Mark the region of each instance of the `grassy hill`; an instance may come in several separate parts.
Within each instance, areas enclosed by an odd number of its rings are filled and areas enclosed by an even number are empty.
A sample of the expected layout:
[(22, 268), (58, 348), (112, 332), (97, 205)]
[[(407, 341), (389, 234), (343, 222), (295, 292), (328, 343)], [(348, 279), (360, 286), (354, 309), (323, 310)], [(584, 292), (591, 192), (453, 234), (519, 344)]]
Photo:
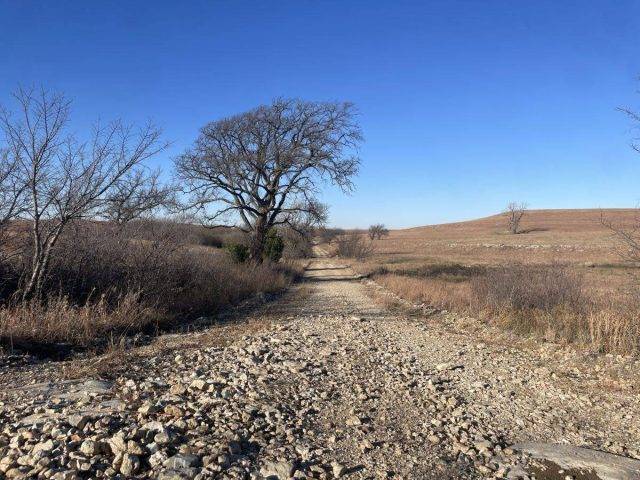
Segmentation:
[(402, 263), (406, 261), (453, 261), (467, 263), (491, 263), (509, 261), (544, 263), (554, 261), (574, 263), (614, 263), (620, 261), (615, 248), (617, 244), (611, 231), (601, 223), (602, 216), (617, 225), (631, 226), (640, 219), (638, 209), (559, 209), (555, 210), (532, 210), (527, 212), (521, 223), (522, 233), (514, 235), (508, 233), (505, 214), (499, 214), (470, 221), (424, 226), (392, 231), (388, 237), (375, 243), (375, 258), (380, 262)]

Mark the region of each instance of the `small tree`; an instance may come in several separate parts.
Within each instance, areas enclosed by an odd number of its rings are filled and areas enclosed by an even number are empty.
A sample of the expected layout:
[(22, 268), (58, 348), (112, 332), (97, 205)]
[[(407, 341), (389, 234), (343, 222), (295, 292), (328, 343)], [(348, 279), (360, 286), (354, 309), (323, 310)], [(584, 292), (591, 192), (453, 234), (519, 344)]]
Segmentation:
[(265, 241), (264, 258), (272, 262), (277, 262), (281, 259), (284, 249), (285, 245), (283, 240), (276, 229), (272, 228), (268, 233)]
[(515, 234), (519, 233), (520, 223), (527, 210), (527, 206), (526, 203), (511, 202), (507, 206), (504, 212), (506, 214), (508, 227), (510, 233)]
[(362, 234), (354, 231), (347, 233), (336, 238), (336, 252), (339, 257), (353, 258), (361, 260), (371, 255), (373, 250), (371, 242), (367, 241), (365, 236)]
[(231, 243), (226, 246), (226, 249), (229, 253), (232, 259), (238, 263), (244, 263), (248, 259), (249, 255), (249, 250), (247, 246), (239, 243)]
[[(138, 195), (141, 204), (150, 205), (142, 198), (150, 192), (141, 187), (146, 184), (143, 162), (165, 148), (166, 144), (161, 142), (159, 129), (149, 125), (137, 131), (117, 120), (105, 126), (96, 126), (86, 142), (80, 142), (67, 131), (70, 113), (70, 102), (61, 94), (40, 90), (27, 90), (20, 88), (13, 95), (19, 111), (15, 117), (6, 109), (0, 109), (0, 130), (4, 133), (9, 164), (17, 165), (14, 177), (17, 181), (18, 189), (24, 188), (25, 193), (23, 214), (31, 221), (32, 250), (30, 267), (23, 290), (23, 299), (39, 295), (46, 277), (53, 250), (66, 227), (75, 220), (108, 215), (114, 204), (125, 205), (127, 201), (116, 200), (118, 196), (130, 199)], [(129, 219), (140, 214), (143, 208), (136, 208), (127, 215)], [(139, 187), (133, 188), (129, 182), (133, 177)]]
[[(632, 222), (625, 225), (623, 222), (615, 223), (610, 219), (606, 218), (604, 212), (601, 212), (601, 223), (606, 227), (612, 231), (618, 242), (617, 254), (626, 261), (632, 262), (637, 264), (640, 263), (640, 209), (636, 209), (635, 216)], [(640, 130), (640, 114), (626, 108), (622, 108), (619, 110), (628, 115), (635, 124), (635, 129)], [(640, 154), (640, 138), (634, 138), (631, 143), (631, 147)]]
[(384, 237), (389, 235), (389, 231), (384, 224), (374, 224), (369, 227), (368, 231), (368, 235), (371, 240), (380, 239)]
[(299, 100), (279, 99), (272, 103), (241, 114), (215, 121), (204, 126), (192, 148), (176, 158), (176, 168), (190, 198), (189, 206), (199, 210), (208, 225), (237, 226), (250, 235), (250, 257), (257, 262), (262, 261), (267, 233), (277, 225), (293, 225), (300, 214), (321, 217), (326, 213), (315, 198), (318, 185), (327, 179), (345, 191), (353, 189), (352, 179), (358, 171), (359, 159), (355, 152), (362, 138), (360, 128), (355, 120), (356, 113), (353, 104), (330, 102), (308, 102)]

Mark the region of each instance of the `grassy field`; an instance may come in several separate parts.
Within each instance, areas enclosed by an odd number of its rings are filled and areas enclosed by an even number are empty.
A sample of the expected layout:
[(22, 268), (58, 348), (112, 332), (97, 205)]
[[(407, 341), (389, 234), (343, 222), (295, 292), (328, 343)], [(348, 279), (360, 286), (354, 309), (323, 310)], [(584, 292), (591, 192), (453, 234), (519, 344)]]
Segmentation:
[(632, 225), (638, 214), (637, 210), (629, 209), (589, 210), (535, 210), (527, 212), (521, 224), (522, 233), (515, 235), (507, 233), (505, 215), (496, 215), (472, 221), (428, 226), (391, 231), (389, 236), (375, 243), (376, 260), (394, 263), (413, 260), (452, 261), (475, 263), (493, 263), (498, 261), (545, 262), (557, 260), (578, 264), (587, 262), (604, 264), (619, 263), (620, 257), (614, 252), (615, 242), (611, 231), (600, 223), (601, 215), (617, 224)]
[(616, 224), (631, 227), (637, 219), (638, 211), (633, 209), (533, 210), (526, 213), (521, 226), (523, 232), (516, 235), (508, 234), (505, 215), (496, 215), (476, 220), (391, 231), (389, 236), (374, 242), (374, 253), (358, 268), (369, 273), (381, 267), (391, 270), (404, 270), (429, 265), (456, 263), (467, 266), (478, 265), (492, 265), (516, 262), (526, 264), (550, 264), (556, 262), (567, 264), (585, 274), (593, 286), (610, 291), (627, 282), (630, 274), (636, 270), (623, 261), (619, 253), (620, 245), (610, 230), (601, 224), (601, 215)]
[(631, 354), (640, 350), (638, 343), (640, 308), (637, 268), (623, 260), (620, 255), (621, 245), (611, 230), (602, 224), (602, 217), (616, 225), (630, 228), (636, 223), (638, 210), (629, 209), (587, 210), (536, 210), (527, 212), (521, 224), (521, 233), (515, 235), (508, 233), (505, 215), (497, 215), (471, 221), (391, 231), (387, 237), (373, 241), (373, 252), (366, 259), (354, 262), (355, 267), (404, 298), (442, 308), (469, 313), (499, 322), (527, 334), (535, 334), (551, 340), (585, 344), (597, 350)]

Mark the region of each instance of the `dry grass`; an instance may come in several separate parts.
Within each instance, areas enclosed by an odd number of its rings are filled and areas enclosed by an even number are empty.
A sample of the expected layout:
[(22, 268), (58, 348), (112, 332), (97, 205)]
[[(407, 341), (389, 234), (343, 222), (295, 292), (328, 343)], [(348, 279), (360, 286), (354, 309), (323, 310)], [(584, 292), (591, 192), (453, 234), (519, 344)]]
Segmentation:
[(550, 341), (582, 345), (595, 351), (608, 353), (633, 354), (640, 353), (640, 303), (635, 296), (621, 295), (614, 299), (591, 298), (587, 295), (580, 277), (565, 266), (516, 266), (502, 267), (462, 281), (443, 278), (430, 278), (384, 273), (373, 276), (377, 282), (395, 294), (412, 302), (473, 315), (523, 335), (534, 336)]
[(554, 261), (577, 265), (592, 263), (597, 265), (620, 264), (620, 259), (614, 248), (616, 244), (611, 231), (601, 224), (601, 213), (617, 224), (629, 225), (636, 221), (638, 212), (633, 209), (613, 209), (604, 211), (594, 210), (532, 210), (525, 215), (521, 225), (523, 233), (512, 235), (508, 233), (505, 215), (497, 215), (472, 221), (420, 227), (391, 231), (389, 236), (375, 242), (375, 254), (371, 261), (375, 263), (407, 264), (428, 262), (432, 263), (493, 264), (513, 262), (522, 263), (550, 263)]
[[(296, 261), (256, 264), (237, 264), (221, 249), (199, 245), (186, 245), (176, 240), (184, 238), (172, 228), (158, 224), (153, 225), (154, 230), (146, 230), (139, 236), (93, 224), (81, 224), (61, 241), (52, 263), (44, 298), (38, 301), (16, 302), (9, 289), (0, 310), (0, 349), (26, 348), (37, 354), (63, 356), (65, 348), (57, 344), (69, 344), (69, 348), (102, 349), (119, 342), (119, 338), (139, 332), (154, 333), (166, 327), (187, 323), (202, 315), (208, 316), (256, 294), (279, 292), (288, 286), (302, 272), (302, 264)], [(14, 270), (20, 272), (19, 264)]]
[(138, 294), (130, 293), (123, 296), (113, 307), (103, 299), (80, 306), (74, 305), (65, 297), (52, 297), (44, 302), (32, 301), (6, 306), (0, 309), (0, 338), (4, 338), (11, 345), (20, 346), (28, 342), (44, 345), (61, 342), (86, 347), (98, 338), (105, 338), (105, 335), (123, 334), (132, 329), (139, 331), (161, 320), (158, 312), (151, 308), (142, 304)]
[(468, 284), (460, 284), (452, 288), (448, 281), (440, 279), (425, 279), (408, 277), (395, 274), (386, 274), (388, 275), (376, 276), (376, 281), (383, 286), (401, 297), (416, 303), (429, 305), (441, 309), (463, 309), (467, 308), (470, 297), (470, 288)]
[(372, 274), (376, 281), (400, 296), (414, 302), (474, 315), (522, 334), (565, 343), (580, 344), (597, 351), (627, 354), (640, 352), (640, 301), (632, 292), (637, 291), (637, 268), (622, 261), (616, 250), (617, 243), (611, 232), (601, 224), (601, 213), (618, 224), (630, 225), (637, 221), (638, 211), (630, 210), (552, 210), (527, 212), (522, 224), (523, 234), (508, 235), (505, 216), (495, 216), (474, 221), (393, 231), (388, 237), (376, 242), (373, 254), (364, 261), (353, 265), (361, 273)]

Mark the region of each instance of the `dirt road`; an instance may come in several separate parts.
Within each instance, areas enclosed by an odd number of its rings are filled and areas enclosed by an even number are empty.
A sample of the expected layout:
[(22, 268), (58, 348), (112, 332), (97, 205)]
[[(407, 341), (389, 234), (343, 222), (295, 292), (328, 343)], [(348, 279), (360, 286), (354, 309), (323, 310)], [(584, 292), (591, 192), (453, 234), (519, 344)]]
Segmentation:
[[(486, 331), (461, 328), (460, 318), (442, 312), (428, 317), (387, 308), (371, 299), (377, 287), (356, 277), (349, 268), (331, 259), (316, 258), (310, 264), (303, 281), (278, 301), (266, 305), (241, 319), (246, 322), (222, 335), (217, 329), (168, 337), (113, 366), (104, 380), (82, 378), (62, 383), (59, 378), (69, 365), (2, 363), (0, 403), (0, 477), (13, 478), (257, 478), (392, 478), (415, 479), (480, 478), (539, 478), (640, 478), (640, 454), (640, 404), (635, 389), (623, 383), (606, 386), (607, 372), (581, 371), (571, 359), (554, 364), (555, 354), (513, 348), (487, 338)], [(543, 453), (565, 467), (560, 473), (555, 465), (543, 472), (521, 449), (542, 452), (544, 444), (511, 445), (524, 442), (562, 444), (606, 451), (615, 456), (556, 446)], [(567, 469), (575, 464), (594, 468), (588, 473)]]

